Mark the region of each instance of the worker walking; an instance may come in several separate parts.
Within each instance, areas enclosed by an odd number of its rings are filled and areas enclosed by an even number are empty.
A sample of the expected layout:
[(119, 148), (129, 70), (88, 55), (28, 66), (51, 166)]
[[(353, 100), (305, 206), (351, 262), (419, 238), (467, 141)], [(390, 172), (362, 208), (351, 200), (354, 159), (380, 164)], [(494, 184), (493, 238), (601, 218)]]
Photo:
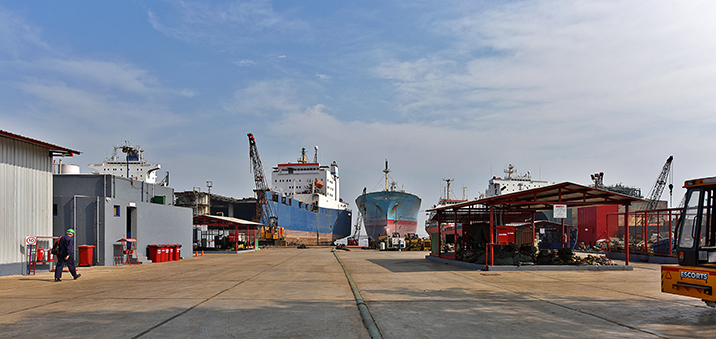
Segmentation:
[(57, 256), (57, 264), (55, 268), (55, 282), (60, 282), (61, 280), (64, 265), (66, 264), (70, 272), (74, 279), (78, 279), (81, 275), (76, 273), (76, 269), (74, 259), (74, 241), (73, 237), (76, 232), (72, 229), (68, 229), (65, 236), (63, 236), (58, 240), (59, 244), (59, 250)]

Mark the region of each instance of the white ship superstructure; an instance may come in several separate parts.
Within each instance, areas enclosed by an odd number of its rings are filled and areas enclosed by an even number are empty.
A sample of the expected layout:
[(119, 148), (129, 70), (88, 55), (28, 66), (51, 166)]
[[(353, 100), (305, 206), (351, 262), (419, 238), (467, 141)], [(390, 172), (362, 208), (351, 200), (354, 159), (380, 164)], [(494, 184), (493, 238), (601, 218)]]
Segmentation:
[(511, 163), (504, 172), (507, 174), (506, 178), (493, 177), (489, 182), (488, 187), (485, 193), (485, 197), (490, 197), (500, 195), (531, 189), (542, 187), (550, 185), (548, 181), (532, 180), (529, 170), (525, 175), (517, 175), (517, 172)]
[(282, 195), (302, 202), (324, 208), (339, 209), (347, 209), (349, 205), (341, 201), (340, 196), (340, 187), (338, 167), (335, 161), (329, 166), (322, 166), (318, 163), (317, 156), (318, 147), (316, 145), (315, 149), (316, 153), (313, 162), (308, 162), (304, 148), (297, 163), (285, 163), (273, 168), (272, 177), (272, 190), (278, 192)]
[[(144, 149), (138, 145), (132, 145), (126, 140), (124, 145), (118, 144), (114, 146), (113, 155), (109, 158), (105, 159), (103, 163), (97, 164), (89, 164), (88, 167), (92, 169), (92, 173), (99, 174), (110, 174), (121, 177), (142, 181), (149, 183), (156, 183), (157, 176), (156, 171), (162, 167), (158, 164), (151, 164), (144, 159), (143, 155)], [(123, 161), (118, 154), (118, 150), (126, 154), (126, 158)]]

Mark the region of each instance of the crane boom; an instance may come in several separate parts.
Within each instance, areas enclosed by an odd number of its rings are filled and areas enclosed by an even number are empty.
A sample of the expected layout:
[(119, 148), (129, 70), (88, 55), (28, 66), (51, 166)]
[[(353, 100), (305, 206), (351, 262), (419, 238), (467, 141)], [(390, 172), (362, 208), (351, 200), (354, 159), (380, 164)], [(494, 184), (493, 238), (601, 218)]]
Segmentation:
[(247, 135), (249, 139), (249, 154), (252, 164), (253, 173), (256, 187), (255, 191), (257, 199), (256, 212), (253, 222), (261, 222), (266, 226), (273, 227), (277, 226), (277, 220), (266, 197), (266, 192), (270, 190), (265, 179), (265, 175), (254, 137), (252, 133), (248, 133)]
[(650, 192), (648, 202), (646, 209), (651, 210), (655, 209), (660, 198), (662, 194), (667, 181), (671, 166), (671, 164), (674, 156), (670, 156), (663, 167), (662, 170)]
[(265, 191), (269, 189), (266, 182), (263, 168), (256, 144), (255, 139), (252, 133), (248, 133), (249, 143), (250, 147), (249, 151), (249, 155), (252, 162), (253, 173), (256, 186), (256, 189)]

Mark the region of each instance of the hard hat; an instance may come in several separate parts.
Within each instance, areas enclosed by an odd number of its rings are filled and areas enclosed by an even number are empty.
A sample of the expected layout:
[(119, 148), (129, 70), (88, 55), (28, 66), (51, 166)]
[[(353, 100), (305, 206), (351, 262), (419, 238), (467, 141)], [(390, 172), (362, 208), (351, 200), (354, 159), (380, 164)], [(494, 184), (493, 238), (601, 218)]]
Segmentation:
[(68, 229), (67, 232), (68, 234), (72, 233), (70, 234), (75, 234), (75, 231), (72, 229)]

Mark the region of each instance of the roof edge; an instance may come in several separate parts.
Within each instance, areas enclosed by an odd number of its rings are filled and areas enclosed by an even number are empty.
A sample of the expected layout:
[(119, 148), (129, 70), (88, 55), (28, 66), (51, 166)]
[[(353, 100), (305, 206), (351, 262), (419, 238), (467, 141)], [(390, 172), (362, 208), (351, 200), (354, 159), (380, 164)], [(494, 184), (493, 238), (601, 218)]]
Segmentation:
[(51, 156), (70, 156), (77, 155), (81, 154), (81, 152), (60, 146), (52, 144), (46, 142), (16, 134), (6, 131), (0, 129), (0, 136), (4, 136), (12, 139), (21, 141), (29, 143), (38, 146), (46, 148), (50, 151)]

